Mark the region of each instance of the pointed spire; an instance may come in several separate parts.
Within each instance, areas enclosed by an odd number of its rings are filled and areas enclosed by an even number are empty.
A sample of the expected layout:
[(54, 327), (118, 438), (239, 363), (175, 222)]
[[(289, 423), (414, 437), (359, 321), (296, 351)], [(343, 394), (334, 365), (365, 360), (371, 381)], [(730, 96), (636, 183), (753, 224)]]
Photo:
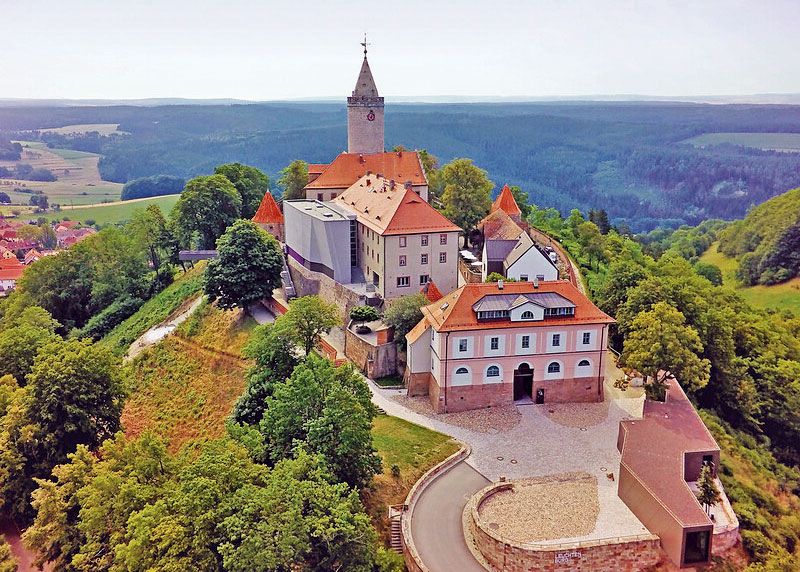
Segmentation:
[(363, 46), (364, 57), (355, 88), (352, 93), (352, 97), (365, 97), (367, 98), (378, 97), (378, 91), (373, 78), (367, 57), (367, 47), (369, 44), (365, 33), (364, 41), (359, 44)]
[(511, 191), (506, 183), (492, 205), (490, 212), (493, 212), (497, 210), (502, 210), (512, 217), (512, 218), (521, 216), (521, 211), (515, 200)]

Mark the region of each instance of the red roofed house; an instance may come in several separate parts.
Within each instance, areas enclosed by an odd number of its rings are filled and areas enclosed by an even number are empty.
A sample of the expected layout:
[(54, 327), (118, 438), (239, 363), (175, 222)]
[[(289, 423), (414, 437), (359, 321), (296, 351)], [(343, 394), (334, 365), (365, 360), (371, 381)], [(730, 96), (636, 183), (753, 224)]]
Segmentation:
[(410, 395), (428, 395), (436, 412), (449, 412), (522, 402), (602, 402), (608, 325), (615, 321), (600, 310), (569, 282), (560, 281), (467, 284), (422, 309), (424, 317), (406, 336), (408, 351), (406, 375)]
[(424, 294), (428, 301), (432, 303), (437, 301), (441, 299), (443, 295), (436, 286), (434, 282), (429, 282), (420, 289), (420, 292)]
[(477, 226), (483, 237), (482, 262), (482, 280), (486, 280), (489, 274), (498, 273), (507, 278), (523, 281), (542, 280), (557, 280), (560, 274), (554, 260), (555, 255), (547, 252), (533, 240), (528, 232), (528, 225), (521, 219), (521, 212), (508, 186), (505, 185), (492, 206), (489, 214), (480, 221)]
[(281, 211), (271, 193), (267, 192), (264, 196), (259, 207), (252, 220), (265, 230), (271, 234), (278, 240), (282, 242), (284, 239), (284, 217)]
[[(711, 508), (712, 520), (696, 498), (697, 481), (703, 465), (710, 465), (715, 477), (720, 453), (719, 447), (677, 382), (673, 379), (669, 384), (665, 402), (645, 400), (642, 419), (620, 421), (617, 447), (621, 454), (618, 491), (618, 495), (649, 530), (660, 537), (662, 547), (673, 562), (680, 567), (704, 565), (710, 562), (712, 554), (718, 554), (732, 547), (739, 540), (738, 521), (723, 491), (720, 503)], [(722, 484), (717, 479), (717, 487), (722, 491)]]
[(430, 281), (435, 281), (440, 289), (449, 291), (457, 287), (458, 239), (461, 230), (408, 187), (381, 177), (365, 175), (333, 201), (297, 200), (284, 201), (286, 221), (286, 244), (288, 256), (308, 269), (323, 273), (341, 283), (370, 283), (382, 298), (391, 299), (416, 292)]
[(0, 296), (5, 296), (16, 287), (16, 283), (22, 276), (25, 267), (16, 257), (8, 258), (0, 257)]

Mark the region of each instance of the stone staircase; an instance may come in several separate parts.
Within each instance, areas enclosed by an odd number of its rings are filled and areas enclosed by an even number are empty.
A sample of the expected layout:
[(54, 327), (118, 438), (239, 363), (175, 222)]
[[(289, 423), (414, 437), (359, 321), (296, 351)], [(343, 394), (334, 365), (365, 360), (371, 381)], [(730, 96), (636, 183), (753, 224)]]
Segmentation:
[(403, 552), (403, 544), (401, 528), (401, 519), (403, 507), (402, 505), (394, 505), (389, 507), (390, 535), (390, 548), (401, 555)]
[(294, 284), (293, 283), (291, 275), (288, 268), (285, 256), (281, 258), (282, 260), (283, 267), (280, 274), (282, 285), (286, 299), (291, 300), (297, 296)]

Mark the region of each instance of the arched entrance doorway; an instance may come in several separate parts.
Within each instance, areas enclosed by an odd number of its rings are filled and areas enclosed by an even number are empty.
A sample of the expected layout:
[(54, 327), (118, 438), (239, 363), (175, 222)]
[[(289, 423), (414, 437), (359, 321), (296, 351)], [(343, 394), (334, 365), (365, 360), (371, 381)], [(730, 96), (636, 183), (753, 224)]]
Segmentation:
[(528, 363), (522, 362), (514, 372), (514, 385), (513, 392), (515, 401), (527, 400), (531, 400), (532, 396), (533, 380), (533, 371)]

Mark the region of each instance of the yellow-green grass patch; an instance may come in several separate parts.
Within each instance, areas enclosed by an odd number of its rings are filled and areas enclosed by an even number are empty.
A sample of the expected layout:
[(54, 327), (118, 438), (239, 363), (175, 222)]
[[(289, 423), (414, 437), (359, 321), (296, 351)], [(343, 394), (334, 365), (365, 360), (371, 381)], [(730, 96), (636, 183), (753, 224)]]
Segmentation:
[(156, 197), (117, 202), (107, 204), (89, 205), (72, 209), (63, 209), (58, 212), (49, 212), (43, 215), (47, 220), (62, 220), (66, 218), (83, 222), (91, 220), (98, 224), (121, 223), (130, 220), (134, 211), (146, 209), (151, 203), (159, 206), (164, 214), (168, 214), (177, 201), (180, 195), (167, 195), (169, 196)]
[(738, 262), (734, 259), (726, 256), (717, 250), (718, 243), (714, 242), (700, 258), (700, 261), (716, 265), (722, 272), (724, 285), (732, 288), (750, 304), (760, 308), (782, 310), (788, 309), (800, 316), (800, 276), (786, 282), (768, 286), (764, 285), (748, 286), (743, 286), (736, 277), (736, 272), (738, 268)]

